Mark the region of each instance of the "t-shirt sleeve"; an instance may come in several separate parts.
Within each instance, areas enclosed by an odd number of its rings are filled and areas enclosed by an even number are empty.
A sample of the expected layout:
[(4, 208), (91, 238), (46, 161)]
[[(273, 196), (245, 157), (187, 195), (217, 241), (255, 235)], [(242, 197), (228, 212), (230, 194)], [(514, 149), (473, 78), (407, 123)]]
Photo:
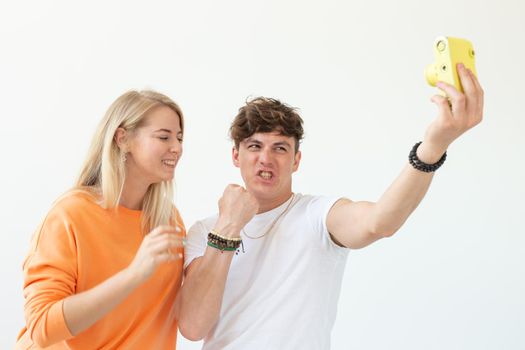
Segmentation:
[(207, 235), (209, 230), (206, 226), (203, 221), (198, 221), (193, 225), (192, 225), (187, 233), (185, 250), (185, 254), (184, 269), (186, 269), (194, 259), (203, 256), (206, 249), (207, 243)]
[(24, 287), (23, 291), (25, 300), (24, 308), (27, 328), (32, 341), (41, 347), (45, 347), (55, 343), (73, 337), (66, 325), (63, 313), (63, 299), (75, 293), (77, 276), (77, 258), (75, 238), (72, 228), (63, 212), (57, 209), (52, 209), (32, 238), (30, 251), (23, 265), (24, 279)]
[(307, 207), (308, 217), (315, 231), (321, 235), (321, 239), (323, 243), (334, 248), (347, 249), (336, 244), (333, 240), (328, 230), (327, 225), (327, 220), (328, 214), (330, 210), (333, 206), (341, 197), (324, 196), (315, 196), (309, 202)]

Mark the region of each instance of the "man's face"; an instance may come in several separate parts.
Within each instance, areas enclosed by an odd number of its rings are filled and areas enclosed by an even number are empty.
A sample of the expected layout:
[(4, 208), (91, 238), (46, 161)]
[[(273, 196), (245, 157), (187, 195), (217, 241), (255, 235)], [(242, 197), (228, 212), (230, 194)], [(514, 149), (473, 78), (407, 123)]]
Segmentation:
[(233, 162), (235, 166), (240, 168), (242, 178), (248, 191), (252, 193), (259, 201), (270, 201), (285, 200), (291, 195), (291, 185), (292, 173), (298, 169), (301, 156), (300, 152), (295, 153), (295, 138), (281, 135), (278, 131), (268, 133), (256, 133), (240, 142), (238, 150), (234, 147), (232, 153)]

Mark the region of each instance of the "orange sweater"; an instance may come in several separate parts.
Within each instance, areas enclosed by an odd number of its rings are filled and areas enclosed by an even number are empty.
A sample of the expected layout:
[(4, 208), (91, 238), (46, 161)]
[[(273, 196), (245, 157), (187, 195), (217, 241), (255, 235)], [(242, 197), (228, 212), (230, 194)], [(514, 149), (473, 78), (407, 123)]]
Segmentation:
[[(16, 349), (172, 349), (176, 348), (177, 322), (173, 313), (173, 305), (182, 280), (182, 260), (162, 264), (147, 282), (138, 287), (118, 306), (88, 329), (73, 337), (67, 328), (62, 310), (63, 300), (68, 296), (93, 288), (130, 264), (143, 239), (140, 220), (141, 212), (120, 207), (115, 210), (106, 210), (96, 204), (88, 194), (76, 191), (69, 194), (58, 200), (32, 238), (30, 251), (23, 265), (26, 326), (18, 336)], [(186, 235), (182, 221), (177, 211), (177, 222), (181, 230), (181, 235)]]

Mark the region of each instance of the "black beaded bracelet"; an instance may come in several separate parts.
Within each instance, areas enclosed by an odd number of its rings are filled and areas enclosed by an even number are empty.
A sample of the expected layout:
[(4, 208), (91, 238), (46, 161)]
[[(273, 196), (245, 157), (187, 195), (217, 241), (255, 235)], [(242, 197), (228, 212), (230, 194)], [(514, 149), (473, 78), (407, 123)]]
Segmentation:
[(440, 167), (442, 166), (446, 159), (447, 153), (445, 152), (439, 160), (439, 161), (433, 164), (428, 164), (421, 161), (417, 156), (417, 150), (419, 146), (422, 142), (417, 142), (413, 147), (409, 154), (409, 161), (412, 166), (416, 169), (420, 171), (427, 172), (427, 173), (436, 171)]

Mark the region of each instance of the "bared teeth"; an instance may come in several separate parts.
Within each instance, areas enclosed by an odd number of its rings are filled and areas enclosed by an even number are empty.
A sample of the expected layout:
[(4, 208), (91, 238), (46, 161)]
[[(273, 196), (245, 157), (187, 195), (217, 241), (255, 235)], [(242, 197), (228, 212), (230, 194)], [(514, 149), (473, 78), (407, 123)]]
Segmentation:
[(261, 178), (262, 176), (263, 178), (268, 180), (272, 178), (272, 173), (265, 171), (261, 171), (260, 174)]
[(163, 160), (163, 163), (170, 166), (174, 166), (175, 165), (175, 161), (173, 160)]

